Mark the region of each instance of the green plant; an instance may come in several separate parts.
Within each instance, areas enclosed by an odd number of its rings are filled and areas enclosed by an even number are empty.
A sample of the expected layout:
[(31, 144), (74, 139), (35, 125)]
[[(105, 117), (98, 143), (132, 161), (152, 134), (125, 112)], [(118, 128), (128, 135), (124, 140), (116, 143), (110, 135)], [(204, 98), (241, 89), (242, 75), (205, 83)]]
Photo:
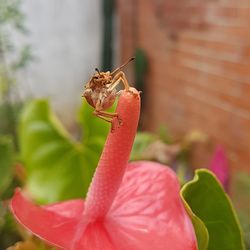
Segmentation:
[(27, 179), (25, 183), (26, 187), (35, 199), (42, 203), (54, 202), (56, 201), (85, 196), (88, 187), (99, 158), (109, 127), (108, 123), (92, 116), (93, 109), (84, 101), (80, 111), (79, 119), (83, 131), (83, 135), (81, 141), (75, 141), (59, 121), (51, 110), (46, 100), (34, 100), (26, 105), (21, 115), (19, 131), (20, 152), (27, 174)]
[(14, 141), (14, 144), (17, 148), (16, 133), (16, 128), (18, 112), (20, 105), (16, 99), (13, 102), (14, 91), (16, 83), (16, 73), (27, 66), (28, 64), (33, 58), (31, 51), (31, 46), (28, 44), (21, 45), (14, 42), (14, 34), (18, 36), (27, 36), (27, 30), (24, 24), (25, 17), (21, 10), (21, 0), (0, 0), (0, 101), (0, 134), (8, 134), (12, 136)]
[(25, 17), (21, 10), (21, 0), (0, 0), (0, 63), (0, 79), (2, 94), (5, 96), (9, 97), (11, 89), (14, 83), (13, 73), (17, 70), (26, 67), (29, 62), (32, 58), (31, 50), (31, 46), (27, 44), (20, 46), (20, 44), (15, 44), (13, 37), (14, 32), (18, 35), (27, 35), (28, 32), (24, 24)]
[(17, 131), (16, 131), (19, 113), (22, 105), (15, 92), (16, 82), (17, 84), (16, 75), (20, 70), (25, 68), (32, 59), (31, 48), (30, 44), (22, 44), (15, 42), (14, 36), (19, 38), (28, 34), (27, 30), (24, 24), (25, 17), (21, 9), (22, 0), (0, 0), (0, 174), (0, 236), (0, 248), (4, 249), (13, 242), (17, 241), (20, 237), (9, 213), (7, 208), (7, 204), (6, 200), (12, 196), (15, 187), (20, 183), (15, 174), (15, 168), (14, 164), (17, 157), (18, 146), (17, 141)]
[(183, 206), (179, 192), (179, 183), (173, 171), (166, 167), (157, 163), (147, 162), (128, 163), (129, 156), (131, 151), (138, 123), (140, 111), (140, 102), (139, 91), (132, 90), (121, 93), (116, 111), (123, 120), (123, 124), (116, 131), (111, 130), (108, 136), (99, 162), (84, 202), (80, 199), (60, 203), (50, 206), (34, 207), (30, 200), (26, 199), (18, 189), (11, 201), (11, 210), (13, 214), (26, 228), (51, 244), (66, 249), (164, 249), (176, 249), (196, 250), (196, 239), (190, 219)]
[[(35, 207), (30, 200), (25, 198), (20, 190), (16, 191), (11, 203), (11, 209), (16, 218), (38, 236), (58, 246), (71, 248), (73, 239), (74, 247), (81, 249), (85, 246), (94, 246), (101, 241), (101, 246), (116, 246), (117, 242), (107, 240), (106, 235), (110, 232), (116, 232), (120, 240), (118, 245), (131, 241), (132, 246), (136, 246), (135, 249), (153, 247), (149, 243), (155, 244), (153, 248), (164, 249), (176, 247), (180, 249), (196, 249), (196, 238), (199, 250), (235, 249), (240, 250), (245, 249), (240, 225), (232, 204), (216, 177), (209, 170), (201, 169), (196, 171), (194, 179), (183, 186), (179, 195), (179, 184), (173, 171), (160, 164), (145, 161), (127, 164), (128, 157), (130, 152), (138, 121), (139, 109), (139, 99), (135, 99), (136, 104), (127, 101), (118, 106), (117, 112), (124, 118), (124, 122), (127, 126), (122, 127), (115, 133), (110, 132), (97, 170), (90, 186), (88, 195), (83, 206), (83, 200), (78, 199), (47, 206)], [(58, 183), (62, 182), (64, 186), (63, 192), (70, 187), (76, 193), (75, 184), (71, 182), (71, 177), (52, 173), (54, 169), (46, 169), (48, 165), (55, 160), (60, 162), (62, 172), (73, 166), (76, 161), (70, 161), (66, 164), (62, 165), (68, 157), (69, 152), (77, 153), (73, 147), (75, 144), (53, 115), (44, 101), (31, 102), (23, 114), (21, 128), (25, 140), (24, 151), (33, 162), (40, 174), (44, 171), (47, 178), (51, 174), (55, 186), (43, 179), (40, 185), (50, 185), (50, 189), (44, 189), (53, 193), (52, 187), (58, 190)], [(92, 124), (89, 131), (90, 141), (94, 134), (101, 135), (96, 130), (100, 125)], [(80, 188), (85, 189), (85, 179), (78, 178), (71, 172), (74, 180), (83, 182)], [(122, 230), (126, 235), (119, 234), (119, 228), (124, 223)], [(80, 154), (86, 157), (89, 152), (82, 150)], [(43, 170), (35, 163), (41, 163), (44, 159)], [(100, 230), (104, 224), (106, 229), (110, 227), (110, 231)], [(121, 215), (120, 223), (113, 223)], [(132, 230), (128, 227), (126, 232), (126, 227), (132, 222)], [(65, 185), (65, 180), (70, 180), (69, 186)], [(82, 121), (88, 121), (88, 117), (84, 117)], [(66, 148), (66, 151), (60, 152), (61, 148)], [(58, 145), (63, 145), (58, 152)], [(190, 225), (190, 218), (195, 228)], [(105, 216), (114, 212), (113, 216)], [(128, 241), (123, 239), (129, 235)], [(182, 197), (186, 212), (181, 201)], [(57, 164), (50, 167), (57, 168)], [(109, 218), (113, 218), (106, 225)], [(92, 112), (83, 112), (87, 115)], [(135, 98), (131, 94), (129, 98)], [(127, 110), (125, 105), (130, 106)], [(132, 110), (136, 112), (126, 112)], [(62, 159), (58, 159), (59, 154)]]
[(245, 249), (240, 225), (235, 211), (230, 199), (217, 179), (210, 171), (203, 169), (196, 170), (196, 172), (193, 180), (184, 185), (181, 191), (181, 194), (184, 200), (192, 210), (194, 214), (202, 220), (206, 227), (209, 235), (208, 242), (208, 246), (202, 241), (202, 246), (199, 245), (199, 250), (207, 249), (209, 250), (226, 249), (224, 250), (234, 249), (236, 250)]
[(11, 182), (13, 169), (13, 147), (11, 139), (8, 137), (0, 137), (0, 164), (1, 168), (0, 181), (0, 198), (2, 198), (4, 194)]

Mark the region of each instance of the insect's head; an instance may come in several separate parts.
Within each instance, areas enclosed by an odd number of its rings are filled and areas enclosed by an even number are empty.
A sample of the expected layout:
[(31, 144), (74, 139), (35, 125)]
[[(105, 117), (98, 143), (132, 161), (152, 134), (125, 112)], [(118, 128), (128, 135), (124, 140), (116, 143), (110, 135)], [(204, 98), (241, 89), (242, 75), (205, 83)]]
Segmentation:
[(96, 72), (91, 78), (89, 82), (89, 87), (92, 88), (99, 88), (103, 87), (109, 83), (111, 82), (112, 78), (112, 77), (109, 71), (107, 72), (100, 72), (99, 69), (95, 68)]
[(97, 68), (95, 68), (96, 73), (94, 73), (89, 82), (85, 85), (85, 89), (88, 88), (95, 90), (100, 89), (112, 83), (112, 80), (119, 71), (130, 62), (136, 58), (134, 58), (133, 57), (119, 67), (114, 70), (115, 71), (109, 72), (111, 71), (102, 72)]

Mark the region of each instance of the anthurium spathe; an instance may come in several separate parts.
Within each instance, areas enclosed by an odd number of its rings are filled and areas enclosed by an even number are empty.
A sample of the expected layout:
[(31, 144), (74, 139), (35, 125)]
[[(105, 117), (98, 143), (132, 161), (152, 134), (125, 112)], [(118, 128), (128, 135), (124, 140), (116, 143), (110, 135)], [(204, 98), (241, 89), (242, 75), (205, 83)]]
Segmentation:
[(131, 150), (137, 127), (140, 109), (140, 97), (138, 92), (131, 87), (128, 91), (124, 91), (121, 95), (118, 103), (117, 112), (122, 120), (122, 125), (109, 134), (101, 157), (88, 192), (86, 200), (73, 200), (40, 207), (33, 204), (21, 191), (17, 190), (11, 202), (11, 209), (14, 215), (19, 222), (37, 236), (60, 249), (77, 250), (176, 250), (197, 250), (196, 238), (192, 224), (183, 206), (179, 193), (179, 184), (175, 172), (159, 164), (150, 162), (140, 162), (128, 163), (129, 155)]

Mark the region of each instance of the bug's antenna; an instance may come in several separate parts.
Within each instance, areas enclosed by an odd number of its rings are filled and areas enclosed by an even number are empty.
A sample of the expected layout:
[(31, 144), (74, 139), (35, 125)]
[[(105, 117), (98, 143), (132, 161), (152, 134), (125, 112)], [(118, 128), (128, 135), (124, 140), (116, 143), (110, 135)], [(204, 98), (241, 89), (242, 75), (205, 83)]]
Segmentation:
[(95, 71), (97, 71), (97, 73), (101, 76), (100, 72), (98, 68), (95, 68)]
[(111, 75), (114, 75), (119, 71), (130, 62), (134, 60), (136, 58), (134, 57), (131, 58), (126, 62), (112, 72)]

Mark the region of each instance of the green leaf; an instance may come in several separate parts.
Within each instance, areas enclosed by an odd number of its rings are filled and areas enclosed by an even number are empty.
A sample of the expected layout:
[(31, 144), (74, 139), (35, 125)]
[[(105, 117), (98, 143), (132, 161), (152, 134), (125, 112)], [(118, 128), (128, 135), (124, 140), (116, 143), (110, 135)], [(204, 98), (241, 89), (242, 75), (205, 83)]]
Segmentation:
[(170, 133), (169, 128), (165, 125), (161, 125), (159, 128), (158, 135), (159, 133), (159, 137), (164, 143), (169, 144), (173, 144), (174, 142), (174, 141)]
[[(94, 109), (85, 101), (84, 101), (80, 110), (79, 115), (79, 121), (82, 127), (82, 132), (83, 134), (82, 138), (82, 142), (85, 144), (90, 144), (94, 143), (99, 140), (101, 140), (100, 143), (102, 144), (105, 142), (107, 133), (108, 133), (110, 127), (108, 123), (93, 115), (93, 113)], [(108, 110), (113, 113), (114, 109), (114, 107)]]
[[(25, 108), (21, 116), (19, 131), (19, 139), (22, 159), (27, 170), (28, 179), (27, 180), (27, 187), (33, 198), (42, 203), (48, 203), (63, 200), (77, 198), (85, 196), (94, 171), (99, 159), (105, 137), (108, 130), (108, 124), (97, 124), (101, 122), (98, 118), (93, 123), (93, 117), (89, 117), (91, 114), (83, 108), (82, 111), (82, 118), (88, 126), (89, 130), (86, 129), (86, 141), (80, 142), (74, 141), (50, 109), (47, 100), (36, 100), (29, 103)], [(93, 129), (97, 129), (100, 128), (97, 136), (91, 140), (90, 135)], [(89, 126), (88, 122), (92, 123)]]
[(184, 189), (182, 187), (181, 193), (181, 197), (183, 201), (185, 208), (189, 216), (190, 217), (195, 230), (197, 240), (198, 244), (198, 249), (201, 250), (207, 250), (208, 248), (209, 238), (209, 234), (207, 229), (205, 225), (201, 219), (195, 215), (187, 202), (184, 197), (183, 192)]
[(157, 139), (155, 135), (150, 133), (142, 132), (138, 132), (136, 135), (132, 150), (130, 158), (130, 160), (134, 161), (138, 160), (145, 159), (145, 155), (144, 153), (147, 148), (151, 143)]
[[(192, 210), (194, 214), (200, 218), (204, 222), (209, 234), (209, 239), (208, 250), (216, 250), (220, 249), (227, 250), (240, 250), (245, 249), (242, 237), (242, 234), (238, 219), (230, 199), (224, 191), (216, 177), (209, 171), (205, 169), (200, 169), (195, 172), (195, 178), (183, 186), (181, 193), (183, 198)], [(196, 228), (196, 232), (199, 244), (199, 249), (206, 249), (204, 245), (200, 245), (200, 243), (205, 241), (199, 239), (200, 235), (199, 229)]]
[(13, 145), (11, 140), (9, 137), (5, 137), (3, 136), (1, 137), (0, 138), (0, 183), (0, 197), (8, 187), (12, 179), (13, 161), (13, 153), (14, 155)]

